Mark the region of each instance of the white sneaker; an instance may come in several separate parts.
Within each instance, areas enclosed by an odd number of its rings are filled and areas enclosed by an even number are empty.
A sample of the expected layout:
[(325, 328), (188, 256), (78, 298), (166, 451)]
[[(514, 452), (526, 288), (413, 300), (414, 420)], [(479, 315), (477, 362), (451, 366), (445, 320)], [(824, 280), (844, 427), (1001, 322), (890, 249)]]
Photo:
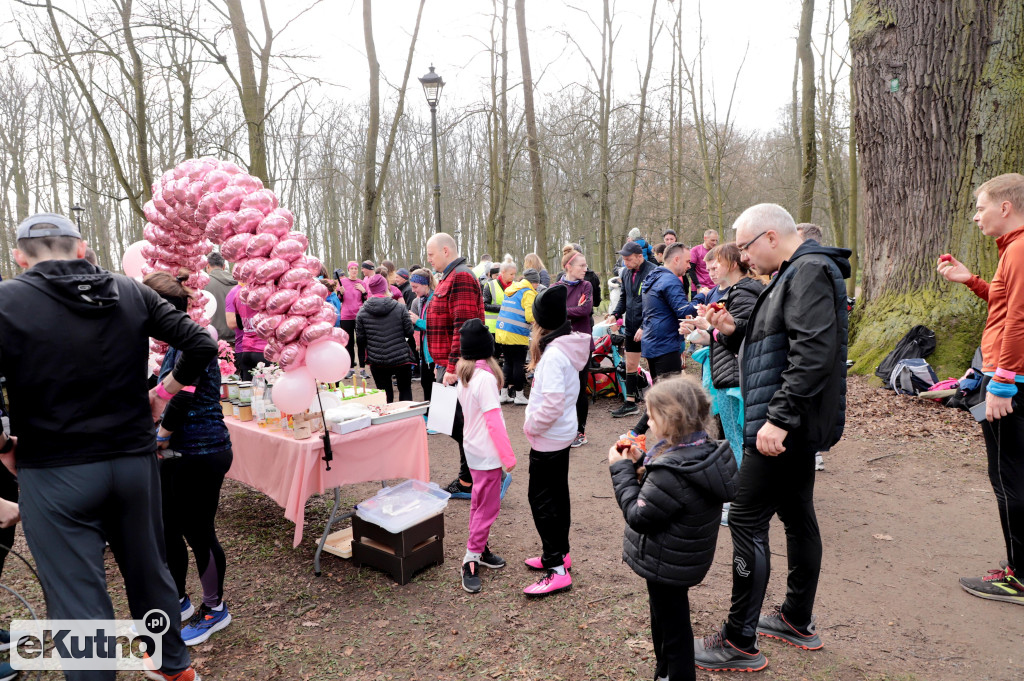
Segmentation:
[(502, 388), (499, 394), (499, 404), (505, 404), (510, 403), (514, 400), (508, 395), (508, 388)]
[(722, 505), (723, 506), (721, 518), (721, 526), (729, 526), (728, 517), (731, 505), (728, 501)]
[(815, 458), (815, 471), (821, 471), (825, 470), (825, 466), (822, 454), (820, 453), (816, 453)]
[(529, 405), (529, 400), (522, 392), (518, 392), (512, 401), (514, 405)]

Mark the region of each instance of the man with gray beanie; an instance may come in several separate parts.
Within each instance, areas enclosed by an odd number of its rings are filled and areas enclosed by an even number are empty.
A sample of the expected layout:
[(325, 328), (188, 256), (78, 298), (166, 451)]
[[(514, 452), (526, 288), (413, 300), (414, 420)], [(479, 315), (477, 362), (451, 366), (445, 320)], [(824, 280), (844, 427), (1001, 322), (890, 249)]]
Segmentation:
[[(212, 336), (152, 290), (127, 277), (102, 270), (83, 259), (87, 246), (74, 224), (64, 216), (49, 213), (32, 216), (18, 225), (14, 258), (24, 273), (0, 284), (0, 372), (8, 379), (11, 430), (18, 438), (3, 436), (0, 451), (13, 451), (21, 490), (20, 508), (25, 537), (36, 563), (51, 620), (114, 620), (114, 611), (107, 588), (103, 549), (107, 541), (123, 576), (132, 617), (137, 620), (154, 610), (164, 613), (165, 633), (152, 635), (162, 642), (162, 669), (146, 669), (149, 679), (191, 681), (198, 679), (180, 634), (180, 608), (176, 588), (167, 567), (163, 537), (155, 417), (161, 414), (174, 393), (193, 383), (218, 352)], [(183, 352), (172, 373), (151, 391), (146, 388), (150, 336)], [(115, 670), (65, 670), (68, 680), (114, 680)]]

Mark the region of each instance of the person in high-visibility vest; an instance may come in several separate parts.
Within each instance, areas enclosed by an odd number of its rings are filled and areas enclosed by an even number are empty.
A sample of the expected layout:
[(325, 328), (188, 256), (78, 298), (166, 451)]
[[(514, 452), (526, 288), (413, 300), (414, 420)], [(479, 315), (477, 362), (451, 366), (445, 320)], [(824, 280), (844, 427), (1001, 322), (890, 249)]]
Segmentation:
[(482, 290), (485, 314), (485, 326), (494, 337), (497, 319), (505, 296), (504, 291), (514, 283), (517, 271), (515, 263), (505, 261), (498, 268), (499, 272), (497, 277), (486, 281)]
[(496, 328), (496, 339), (499, 349), (504, 355), (504, 367), (505, 386), (500, 393), (500, 402), (522, 405), (528, 404), (528, 400), (523, 392), (526, 384), (526, 360), (530, 336), (534, 320), (532, 308), (537, 286), (541, 283), (537, 269), (529, 268), (524, 271), (522, 280), (514, 283), (505, 290), (505, 297), (498, 316)]

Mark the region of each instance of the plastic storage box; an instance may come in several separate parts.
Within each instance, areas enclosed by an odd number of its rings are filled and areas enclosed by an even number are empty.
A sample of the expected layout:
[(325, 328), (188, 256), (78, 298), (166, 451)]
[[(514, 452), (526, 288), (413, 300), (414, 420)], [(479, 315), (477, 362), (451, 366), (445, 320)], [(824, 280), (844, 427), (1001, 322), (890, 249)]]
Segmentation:
[(359, 518), (379, 526), (391, 533), (399, 533), (443, 511), (447, 506), (450, 494), (432, 482), (428, 483), (417, 480), (408, 480), (393, 487), (384, 488), (373, 497), (358, 504), (356, 513)]

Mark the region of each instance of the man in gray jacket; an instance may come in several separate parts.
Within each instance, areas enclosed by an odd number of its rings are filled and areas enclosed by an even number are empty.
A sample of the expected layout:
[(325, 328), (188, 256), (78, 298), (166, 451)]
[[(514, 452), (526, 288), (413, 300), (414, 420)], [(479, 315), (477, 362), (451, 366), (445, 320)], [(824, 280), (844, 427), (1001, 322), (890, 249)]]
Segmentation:
[(218, 334), (218, 339), (225, 340), (234, 346), (234, 330), (227, 325), (226, 316), (225, 300), (228, 293), (238, 283), (225, 268), (226, 263), (223, 257), (217, 252), (209, 253), (207, 272), (210, 276), (210, 280), (205, 290), (212, 294), (217, 302), (217, 308), (211, 319), (211, 324), (216, 330)]

